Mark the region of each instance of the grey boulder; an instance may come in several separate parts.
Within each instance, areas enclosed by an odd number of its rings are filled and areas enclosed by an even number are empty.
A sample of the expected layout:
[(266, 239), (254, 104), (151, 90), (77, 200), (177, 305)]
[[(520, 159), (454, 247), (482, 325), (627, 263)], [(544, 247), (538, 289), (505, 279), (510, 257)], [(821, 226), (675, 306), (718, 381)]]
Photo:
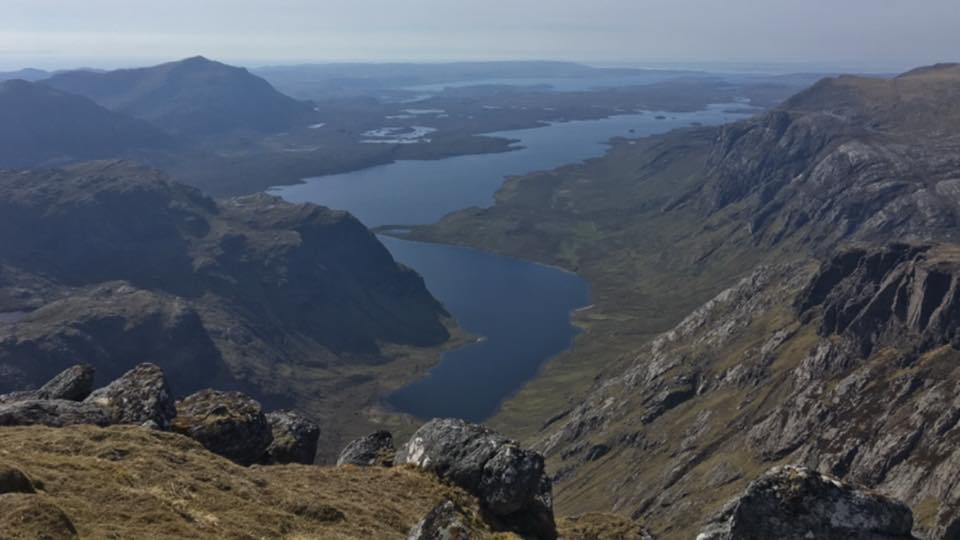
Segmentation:
[(392, 466), (395, 452), (392, 433), (381, 430), (350, 442), (341, 452), (336, 465), (375, 466)]
[(471, 521), (461, 508), (450, 500), (446, 500), (435, 507), (411, 530), (408, 536), (408, 540), (469, 540), (480, 537), (475, 527), (471, 525)]
[(552, 483), (546, 474), (543, 457), (538, 453), (521, 448), (518, 444), (484, 427), (453, 419), (436, 419), (421, 427), (398, 454), (399, 463), (413, 464), (457, 485), (478, 497), (483, 507), (507, 527), (519, 533), (540, 538), (557, 538), (552, 508)]
[(913, 516), (909, 508), (898, 501), (873, 493), (864, 491), (807, 468), (792, 466), (783, 466), (775, 468), (750, 484), (742, 494), (728, 504), (697, 536), (697, 540), (737, 540), (758, 539), (798, 540), (814, 538), (825, 540), (879, 540), (912, 539)]
[(248, 396), (238, 392), (224, 392), (207, 389), (193, 394), (176, 403), (177, 415), (170, 427), (173, 431), (195, 439), (209, 450), (242, 465), (250, 465), (261, 461), (273, 439), (272, 431), (259, 403)]
[(265, 462), (271, 464), (283, 464), (290, 463), (313, 464), (315, 460), (320, 432), (319, 426), (305, 417), (293, 411), (276, 411), (265, 414), (272, 433), (272, 441), (266, 451)]
[(91, 403), (61, 400), (24, 400), (10, 403), (0, 404), (0, 426), (18, 426), (41, 425), (53, 427), (60, 427), (79, 424), (91, 424), (101, 426), (105, 426), (112, 423), (108, 414), (100, 407)]
[(54, 399), (74, 401), (82, 401), (92, 392), (95, 372), (94, 366), (87, 364), (79, 364), (65, 370), (52, 379), (37, 390), (16, 392), (0, 395), (0, 403), (9, 403), (27, 400), (45, 400)]
[(137, 366), (106, 386), (95, 391), (85, 399), (83, 403), (91, 403), (104, 409), (109, 417), (113, 424), (136, 424), (165, 430), (169, 428), (171, 421), (176, 415), (175, 403), (162, 369), (154, 364), (145, 363)]

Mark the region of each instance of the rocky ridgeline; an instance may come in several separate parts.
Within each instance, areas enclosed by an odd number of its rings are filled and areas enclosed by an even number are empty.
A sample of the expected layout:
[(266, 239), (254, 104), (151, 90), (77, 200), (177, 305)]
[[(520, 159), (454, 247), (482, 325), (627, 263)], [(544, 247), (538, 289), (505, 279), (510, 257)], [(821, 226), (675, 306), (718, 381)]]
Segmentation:
[(155, 365), (146, 363), (139, 365), (104, 387), (93, 390), (94, 368), (89, 365), (77, 365), (66, 370), (38, 390), (0, 395), (0, 426), (42, 425), (56, 427), (79, 424), (107, 425), (126, 424), (180, 433), (196, 440), (209, 450), (243, 465), (258, 463), (313, 463), (320, 431), (316, 425), (298, 414), (288, 411), (280, 411), (265, 415), (258, 402), (238, 392), (201, 391), (179, 401), (175, 400), (162, 370)]
[[(241, 393), (205, 389), (175, 402), (162, 370), (154, 364), (141, 364), (101, 389), (93, 390), (94, 368), (88, 365), (72, 366), (39, 389), (0, 395), (0, 426), (42, 425), (56, 427), (78, 424), (109, 425), (124, 424), (179, 433), (197, 441), (208, 450), (242, 465), (299, 463), (313, 464), (321, 429), (294, 411), (278, 411), (265, 414), (257, 401)], [(346, 445), (338, 461), (338, 465), (373, 466), (411, 465), (430, 472), (476, 496), (485, 512), (483, 526), (450, 500), (439, 505), (410, 536), (419, 539), (445, 538), (454, 531), (484, 530), (488, 527), (517, 531), (537, 538), (552, 539), (557, 537), (552, 508), (551, 481), (546, 474), (543, 457), (488, 429), (456, 420), (436, 420), (425, 424), (397, 453), (391, 433), (380, 431)]]

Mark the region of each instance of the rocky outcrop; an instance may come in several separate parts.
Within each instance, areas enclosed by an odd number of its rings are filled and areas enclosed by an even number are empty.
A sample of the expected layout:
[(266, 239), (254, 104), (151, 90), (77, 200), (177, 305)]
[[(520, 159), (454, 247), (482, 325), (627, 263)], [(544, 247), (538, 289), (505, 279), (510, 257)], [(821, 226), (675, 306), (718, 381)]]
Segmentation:
[(66, 369), (41, 387), (35, 394), (37, 399), (60, 399), (74, 401), (81, 401), (90, 395), (93, 390), (95, 368), (89, 364), (79, 364)]
[(78, 402), (62, 400), (24, 400), (0, 405), (0, 426), (11, 426), (44, 425), (54, 427), (79, 424), (90, 424), (104, 426), (114, 423), (111, 412), (96, 404), (85, 402)]
[(947, 246), (895, 244), (878, 249), (852, 249), (839, 253), (829, 261), (798, 299), (798, 306), (803, 316), (821, 318), (819, 333), (824, 336), (841, 335), (849, 340), (857, 354), (868, 357), (874, 349), (886, 346), (904, 347), (908, 342), (918, 351), (925, 351), (948, 343), (960, 349), (960, 263), (951, 252), (954, 248)]
[(479, 537), (480, 533), (462, 508), (452, 501), (448, 500), (438, 505), (427, 514), (409, 533), (408, 540), (465, 540)]
[(49, 400), (81, 401), (91, 394), (93, 387), (95, 370), (90, 364), (80, 364), (66, 369), (36, 391), (23, 391), (0, 395), (0, 404), (32, 399)]
[(293, 411), (274, 411), (266, 414), (266, 420), (270, 427), (272, 435), (272, 440), (266, 451), (265, 462), (269, 464), (281, 464), (290, 463), (311, 464), (315, 461), (320, 430), (319, 426), (305, 417)]
[(224, 392), (212, 390), (204, 390), (176, 402), (177, 415), (171, 426), (172, 430), (196, 440), (209, 450), (243, 465), (255, 464), (262, 459), (273, 439), (271, 428), (258, 402), (239, 392)]
[(412, 464), (432, 472), (476, 495), (485, 509), (519, 532), (542, 538), (556, 538), (552, 508), (551, 482), (545, 471), (544, 460), (540, 454), (520, 447), (517, 443), (481, 426), (451, 419), (436, 419), (419, 428), (397, 455), (398, 462)]
[(108, 385), (95, 391), (83, 403), (96, 405), (106, 411), (110, 419), (110, 423), (121, 424), (138, 424), (164, 430), (169, 428), (172, 420), (177, 414), (172, 393), (168, 386), (163, 372), (158, 366), (151, 364), (141, 364)]
[(704, 182), (698, 189), (698, 204), (710, 215), (735, 206), (738, 217), (744, 218), (756, 243), (770, 247), (791, 238), (825, 254), (841, 242), (849, 240), (883, 242), (896, 238), (915, 240), (956, 239), (955, 230), (960, 220), (960, 193), (957, 189), (956, 171), (960, 161), (954, 140), (958, 112), (946, 104), (957, 101), (960, 72), (955, 66), (937, 66), (928, 71), (908, 73), (891, 80), (850, 77), (826, 79), (772, 111), (720, 129), (703, 174)]
[(803, 540), (813, 538), (827, 540), (877, 540), (912, 539), (913, 516), (906, 505), (883, 496), (861, 490), (811, 470), (799, 467), (786, 466), (776, 468), (755, 481), (704, 528), (696, 540), (739, 540), (756, 539)]
[(341, 452), (337, 460), (337, 465), (374, 466), (391, 466), (394, 460), (395, 450), (392, 433), (381, 430), (350, 442)]

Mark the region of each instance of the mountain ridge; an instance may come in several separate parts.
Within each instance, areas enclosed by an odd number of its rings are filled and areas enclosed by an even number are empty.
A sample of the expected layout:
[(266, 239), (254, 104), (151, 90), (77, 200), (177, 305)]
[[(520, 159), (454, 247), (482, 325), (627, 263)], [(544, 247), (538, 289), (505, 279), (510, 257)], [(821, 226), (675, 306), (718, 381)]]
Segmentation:
[[(579, 272), (592, 283), (595, 305), (575, 318), (586, 329), (572, 349), (506, 405), (492, 424), (509, 433), (521, 433), (546, 455), (555, 477), (557, 503), (562, 512), (612, 510), (641, 520), (660, 538), (694, 537), (703, 519), (770, 466), (799, 462), (905, 500), (915, 510), (915, 531), (941, 539), (957, 528), (953, 471), (950, 388), (960, 377), (951, 367), (956, 354), (952, 325), (959, 201), (953, 188), (960, 165), (955, 95), (960, 91), (960, 71), (948, 64), (917, 71), (891, 80), (845, 77), (824, 80), (767, 113), (723, 127), (689, 129), (646, 139), (617, 139), (604, 159), (507, 180), (492, 208), (464, 210), (414, 232), (414, 238), (463, 244), (557, 264)], [(556, 398), (558, 384), (575, 389), (572, 380), (588, 380), (572, 398)]]
[(84, 96), (112, 110), (145, 120), (175, 134), (200, 136), (246, 129), (262, 132), (272, 132), (309, 124), (314, 115), (312, 106), (289, 97), (277, 91), (268, 83), (245, 69), (209, 60), (201, 56), (149, 67), (101, 72), (75, 71), (56, 74), (41, 83), (62, 91)]
[(174, 142), (169, 136), (146, 122), (109, 111), (85, 98), (61, 92), (33, 82), (14, 79), (0, 82), (0, 167), (26, 167), (44, 163), (53, 164), (60, 162), (113, 157), (147, 149), (164, 149), (172, 147)]

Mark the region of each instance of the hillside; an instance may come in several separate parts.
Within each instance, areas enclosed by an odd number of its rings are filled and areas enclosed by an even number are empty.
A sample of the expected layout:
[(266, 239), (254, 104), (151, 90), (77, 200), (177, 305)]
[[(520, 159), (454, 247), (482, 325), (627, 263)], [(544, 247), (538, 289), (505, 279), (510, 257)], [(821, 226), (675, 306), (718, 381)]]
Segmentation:
[(415, 237), (465, 244), (560, 265), (579, 272), (592, 282), (595, 306), (574, 316), (586, 329), (573, 348), (505, 406), (493, 424), (536, 443), (557, 473), (556, 496), (560, 511), (612, 510), (644, 520), (659, 538), (690, 538), (722, 503), (773, 464), (798, 462), (907, 500), (915, 513), (917, 531), (948, 539), (958, 525), (951, 439), (956, 436), (949, 396), (960, 377), (953, 369), (957, 346), (952, 328), (960, 199), (955, 185), (960, 164), (960, 111), (956, 107), (960, 75), (955, 65), (919, 69), (890, 80), (843, 77), (825, 80), (766, 114), (721, 128), (688, 129), (649, 139), (616, 141), (606, 158), (507, 181), (491, 209), (463, 211), (415, 232)]
[(447, 315), (416, 273), (395, 263), (387, 250), (353, 216), (314, 205), (295, 205), (264, 195), (215, 202), (191, 188), (170, 182), (161, 173), (126, 162), (91, 162), (60, 169), (0, 173), (0, 314), (0, 392), (38, 385), (79, 358), (96, 365), (100, 377), (111, 378), (130, 368), (132, 362), (155, 362), (166, 370), (174, 386), (184, 393), (210, 385), (244, 389), (271, 405), (295, 404), (326, 421), (331, 446), (343, 443), (340, 425), (361, 433), (370, 426), (363, 410), (377, 404), (384, 386), (403, 384), (419, 366), (435, 361), (438, 351), (431, 348), (448, 341)]
[(289, 97), (275, 90), (269, 83), (241, 68), (230, 66), (201, 57), (195, 57), (146, 68), (116, 70), (107, 72), (77, 71), (58, 73), (42, 83), (67, 93), (84, 96), (111, 110), (145, 120), (174, 134), (187, 135), (204, 135), (242, 130), (273, 132), (310, 124), (314, 114), (312, 106)]
[[(79, 537), (222, 538), (402, 538), (432, 508), (445, 499), (453, 499), (477, 512), (477, 502), (461, 490), (448, 486), (412, 468), (326, 468), (296, 465), (244, 468), (207, 451), (197, 443), (180, 435), (119, 426), (103, 429), (88, 425), (63, 428), (28, 427), (0, 429), (3, 448), (0, 457), (7, 466), (16, 466), (42, 487), (41, 495), (20, 495), (17, 509), (9, 499), (15, 495), (0, 495), (5, 518), (14, 514), (33, 516), (11, 529), (20, 535), (9, 538), (75, 538), (65, 523), (56, 521), (58, 509), (69, 521)], [(9, 521), (4, 521), (5, 534), (11, 532)]]
[(0, 167), (26, 167), (53, 163), (127, 155), (136, 150), (169, 148), (173, 143), (166, 134), (145, 122), (112, 112), (83, 97), (66, 94), (36, 83), (19, 80), (0, 81)]

